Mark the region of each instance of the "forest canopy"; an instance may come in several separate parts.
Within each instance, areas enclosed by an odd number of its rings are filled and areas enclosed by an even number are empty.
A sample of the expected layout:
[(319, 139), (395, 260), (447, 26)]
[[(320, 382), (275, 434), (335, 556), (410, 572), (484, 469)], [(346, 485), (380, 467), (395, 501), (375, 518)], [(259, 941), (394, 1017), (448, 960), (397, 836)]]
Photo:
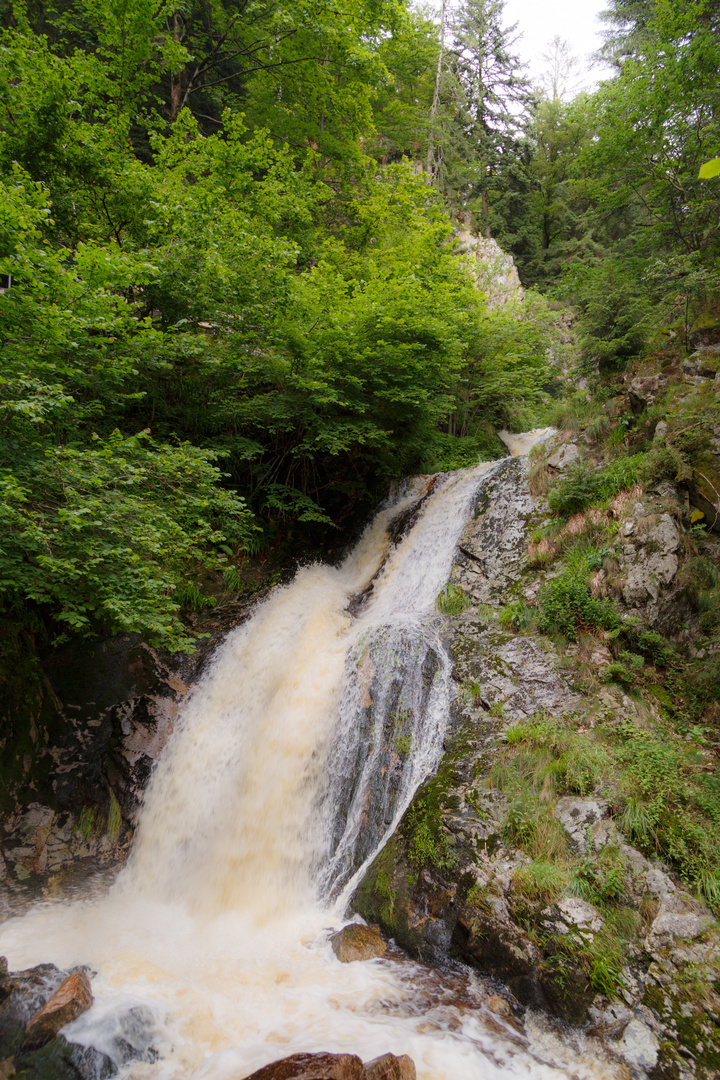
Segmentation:
[(55, 4), (2, 2), (0, 6), (0, 271), (11, 283), (0, 297), (0, 605), (5, 639), (30, 632), (55, 642), (77, 634), (133, 631), (174, 650), (193, 646), (182, 610), (210, 602), (218, 587), (234, 588), (245, 556), (276, 543), (312, 547), (354, 529), (392, 479), (417, 471), (455, 468), (501, 452), (494, 427), (529, 422), (554, 385), (552, 360), (561, 346), (552, 305), (532, 291), (506, 305), (493, 305), (455, 237), (467, 224), (513, 253), (524, 285), (577, 308), (587, 363), (621, 366), (644, 345), (653, 304), (687, 321), (710, 306), (718, 259), (718, 188), (697, 176), (700, 164), (718, 155), (717, 5), (651, 0), (630, 7), (613, 0), (607, 48), (618, 74), (592, 95), (569, 96), (563, 88), (563, 51), (555, 52), (555, 79), (533, 89), (519, 66), (500, 0), (465, 0), (442, 11), (442, 26), (403, 0), (349, 0), (340, 11), (326, 0), (167, 0), (59, 0)]

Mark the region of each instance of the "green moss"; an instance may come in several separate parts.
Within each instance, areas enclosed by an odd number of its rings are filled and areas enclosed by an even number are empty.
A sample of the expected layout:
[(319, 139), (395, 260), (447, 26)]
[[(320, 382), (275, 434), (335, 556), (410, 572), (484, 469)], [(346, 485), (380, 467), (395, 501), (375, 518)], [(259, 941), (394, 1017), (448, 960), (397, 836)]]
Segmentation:
[(698, 982), (697, 973), (693, 972), (691, 986), (685, 985), (681, 972), (676, 982), (679, 993), (666, 994), (661, 988), (651, 984), (646, 988), (642, 1003), (653, 1009), (665, 1022), (670, 1024), (675, 1032), (677, 1043), (688, 1050), (696, 1060), (699, 1077), (714, 1077), (720, 1067), (720, 1029), (708, 1014), (705, 998), (713, 990), (708, 980), (704, 978)]
[(112, 789), (110, 792), (110, 805), (107, 820), (107, 833), (110, 840), (115, 843), (118, 839), (122, 822), (120, 806)]

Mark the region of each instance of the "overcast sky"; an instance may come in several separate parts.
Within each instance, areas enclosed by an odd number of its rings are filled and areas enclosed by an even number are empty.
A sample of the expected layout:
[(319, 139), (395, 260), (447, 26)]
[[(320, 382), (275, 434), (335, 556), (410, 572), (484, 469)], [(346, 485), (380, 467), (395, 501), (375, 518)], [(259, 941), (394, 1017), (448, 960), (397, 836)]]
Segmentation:
[(518, 31), (523, 34), (516, 47), (523, 60), (529, 63), (529, 75), (535, 82), (547, 67), (542, 60), (542, 54), (548, 51), (550, 43), (556, 35), (569, 42), (572, 51), (579, 61), (578, 72), (582, 85), (577, 88), (590, 88), (601, 79), (609, 76), (609, 69), (599, 66), (592, 68), (589, 55), (597, 49), (602, 41), (600, 31), (603, 25), (596, 15), (608, 6), (606, 0), (505, 0), (505, 25), (519, 24)]

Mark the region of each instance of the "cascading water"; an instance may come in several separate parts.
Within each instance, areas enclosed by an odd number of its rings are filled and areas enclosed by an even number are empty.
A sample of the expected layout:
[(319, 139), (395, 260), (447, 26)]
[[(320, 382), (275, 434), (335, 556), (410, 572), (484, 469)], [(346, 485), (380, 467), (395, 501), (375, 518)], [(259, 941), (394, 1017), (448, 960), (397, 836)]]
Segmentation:
[(490, 1019), (466, 975), (452, 983), (409, 961), (392, 960), (340, 965), (328, 945), (328, 931), (342, 920), (344, 900), (329, 906), (329, 898), (348, 895), (363, 866), (390, 834), (418, 786), (439, 762), (451, 698), (450, 666), (434, 601), (448, 577), (456, 544), (475, 493), (494, 463), (447, 476), (415, 481), (396, 503), (380, 512), (341, 567), (313, 566), (300, 571), (291, 585), (275, 591), (246, 624), (229, 635), (191, 699), (147, 791), (131, 861), (110, 893), (92, 902), (40, 907), (0, 928), (0, 948), (14, 969), (49, 960), (65, 968), (82, 962), (93, 967), (96, 1005), (67, 1030), (68, 1038), (108, 1053), (128, 1080), (237, 1080), (270, 1061), (300, 1050), (352, 1051), (366, 1060), (387, 1051), (412, 1055), (421, 1080), (477, 1080), (511, 1075), (601, 1077), (614, 1072), (587, 1053), (585, 1046), (559, 1043), (548, 1025), (531, 1021), (524, 1034)]

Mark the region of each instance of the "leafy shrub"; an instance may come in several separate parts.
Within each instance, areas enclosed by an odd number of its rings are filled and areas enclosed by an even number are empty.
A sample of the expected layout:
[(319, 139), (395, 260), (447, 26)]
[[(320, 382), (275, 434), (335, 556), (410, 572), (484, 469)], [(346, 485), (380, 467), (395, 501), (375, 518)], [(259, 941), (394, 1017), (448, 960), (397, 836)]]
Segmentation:
[(584, 463), (578, 465), (561, 478), (551, 490), (548, 501), (551, 509), (566, 517), (580, 512), (593, 504), (613, 497), (621, 491), (631, 487), (638, 482), (640, 476), (645, 455), (621, 456), (600, 470), (595, 471)]
[(583, 510), (600, 497), (600, 487), (598, 474), (587, 465), (581, 464), (561, 478), (554, 486), (550, 492), (548, 500), (551, 509), (562, 516), (568, 517)]
[(540, 591), (538, 598), (540, 613), (538, 624), (541, 631), (547, 633), (560, 633), (573, 641), (580, 630), (588, 631), (615, 628), (618, 623), (618, 615), (614, 604), (608, 599), (591, 597), (588, 572), (581, 569), (570, 568), (546, 584)]
[(684, 455), (676, 448), (670, 445), (654, 446), (644, 457), (641, 473), (641, 477), (644, 482), (649, 484), (658, 483), (665, 479), (680, 482), (688, 482), (692, 477), (692, 468)]

